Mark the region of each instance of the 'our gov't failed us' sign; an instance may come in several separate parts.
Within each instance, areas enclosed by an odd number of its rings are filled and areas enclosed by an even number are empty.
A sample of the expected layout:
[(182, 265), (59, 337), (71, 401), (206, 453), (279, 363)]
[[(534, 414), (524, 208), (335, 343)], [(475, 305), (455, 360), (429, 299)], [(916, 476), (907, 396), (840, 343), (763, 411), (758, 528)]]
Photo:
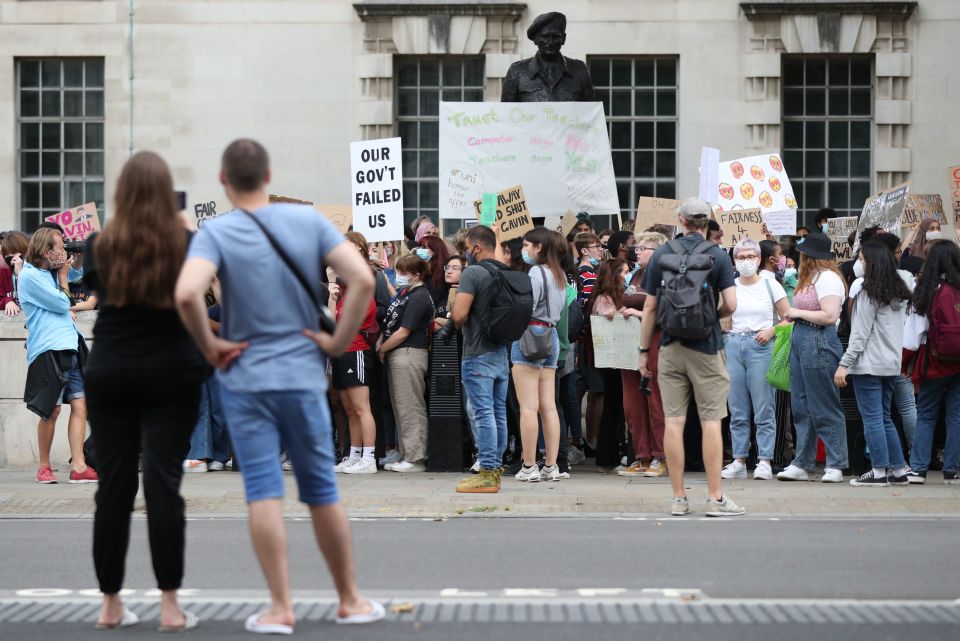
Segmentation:
[(351, 142), (352, 199), (353, 229), (363, 235), (368, 242), (403, 240), (403, 203), (401, 151), (401, 138)]

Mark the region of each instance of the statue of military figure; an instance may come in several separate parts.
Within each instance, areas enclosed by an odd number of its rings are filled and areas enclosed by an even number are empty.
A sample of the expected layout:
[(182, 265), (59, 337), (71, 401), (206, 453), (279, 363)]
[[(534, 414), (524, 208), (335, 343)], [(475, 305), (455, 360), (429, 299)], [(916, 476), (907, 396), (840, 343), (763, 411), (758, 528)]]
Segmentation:
[(566, 39), (566, 16), (558, 11), (539, 15), (527, 29), (527, 37), (537, 45), (538, 53), (533, 57), (513, 63), (504, 79), (501, 102), (594, 101), (593, 85), (587, 67), (583, 61), (564, 57), (559, 53)]

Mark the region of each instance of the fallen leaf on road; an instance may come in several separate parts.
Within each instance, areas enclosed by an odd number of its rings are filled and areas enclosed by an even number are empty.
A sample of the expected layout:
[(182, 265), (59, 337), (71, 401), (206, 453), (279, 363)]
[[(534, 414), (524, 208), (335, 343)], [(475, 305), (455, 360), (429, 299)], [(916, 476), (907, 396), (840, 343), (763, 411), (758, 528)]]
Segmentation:
[(411, 613), (415, 611), (415, 605), (410, 603), (404, 603), (391, 606), (390, 610), (392, 613), (399, 614)]

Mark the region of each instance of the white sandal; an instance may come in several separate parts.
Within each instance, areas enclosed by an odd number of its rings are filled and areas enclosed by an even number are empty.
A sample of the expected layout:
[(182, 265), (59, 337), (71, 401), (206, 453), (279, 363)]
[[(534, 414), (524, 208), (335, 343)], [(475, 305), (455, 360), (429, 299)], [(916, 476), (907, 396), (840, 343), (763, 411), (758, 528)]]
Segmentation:
[(257, 634), (293, 635), (294, 630), (293, 626), (284, 624), (274, 623), (264, 623), (260, 622), (260, 618), (264, 613), (251, 615), (247, 618), (245, 624), (246, 631)]
[(199, 623), (199, 618), (194, 614), (185, 610), (181, 610), (182, 614), (184, 617), (184, 623), (180, 626), (159, 626), (158, 631), (162, 633), (177, 633), (196, 628)]
[(341, 625), (362, 624), (367, 624), (383, 620), (386, 615), (386, 611), (383, 605), (375, 601), (370, 600), (371, 610), (368, 612), (360, 613), (336, 618), (336, 623)]
[(104, 630), (125, 628), (137, 625), (140, 621), (136, 614), (124, 606), (122, 617), (117, 623), (109, 624), (97, 623), (95, 629), (100, 630)]

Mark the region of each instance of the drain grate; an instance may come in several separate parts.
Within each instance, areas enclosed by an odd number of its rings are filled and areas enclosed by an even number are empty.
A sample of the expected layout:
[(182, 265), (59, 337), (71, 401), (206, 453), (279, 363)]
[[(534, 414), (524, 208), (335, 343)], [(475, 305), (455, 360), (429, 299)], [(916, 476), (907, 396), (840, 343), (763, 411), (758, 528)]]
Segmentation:
[[(393, 600), (386, 603), (391, 621), (426, 623), (537, 623), (624, 624), (807, 624), (960, 624), (960, 602), (861, 601), (739, 600), (711, 599), (687, 602), (672, 600), (638, 598), (634, 599), (587, 600), (425, 599)], [(90, 599), (0, 599), (0, 623), (94, 622), (99, 610), (99, 601)], [(263, 600), (218, 598), (214, 599), (184, 599), (182, 603), (203, 621), (241, 621), (264, 606)], [(295, 604), (297, 619), (303, 621), (328, 621), (334, 618), (336, 602), (330, 599), (298, 599)], [(131, 599), (127, 606), (145, 621), (158, 617), (157, 602)], [(391, 606), (405, 604), (404, 611), (392, 612)]]

